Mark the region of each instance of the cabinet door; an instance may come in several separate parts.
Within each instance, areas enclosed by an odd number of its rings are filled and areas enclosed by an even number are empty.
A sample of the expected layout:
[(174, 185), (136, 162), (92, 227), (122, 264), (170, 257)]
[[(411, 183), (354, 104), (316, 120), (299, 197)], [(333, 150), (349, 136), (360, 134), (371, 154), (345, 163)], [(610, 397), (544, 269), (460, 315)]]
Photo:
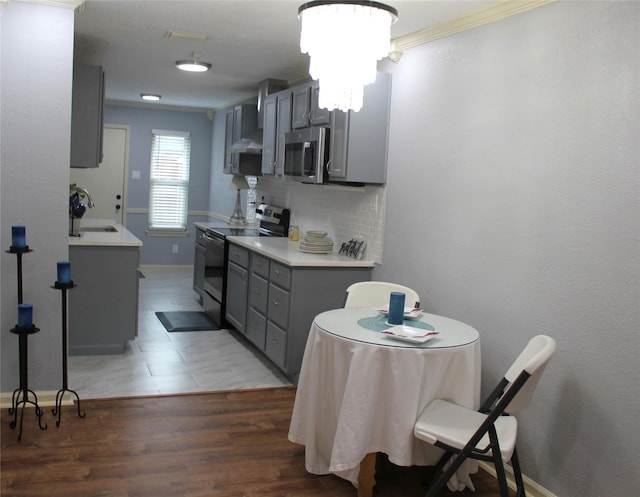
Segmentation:
[(256, 274), (251, 274), (250, 279), (249, 292), (248, 297), (249, 307), (254, 308), (264, 315), (267, 315), (268, 297), (268, 282), (264, 279)]
[(234, 164), (233, 165), (234, 154), (231, 153), (231, 148), (230, 148), (233, 143), (234, 119), (234, 110), (235, 109), (231, 108), (226, 111), (225, 138), (225, 160), (223, 172), (229, 174), (233, 174)]
[(286, 363), (287, 339), (287, 333), (269, 321), (267, 324), (266, 335), (265, 351), (268, 357), (277, 365), (284, 370)]
[(289, 292), (277, 287), (272, 282), (269, 286), (268, 303), (268, 319), (284, 329), (287, 329), (288, 325), (289, 311), (289, 302), (290, 304)]
[(261, 169), (262, 175), (271, 175), (275, 174), (276, 155), (277, 129), (277, 122), (278, 100), (276, 95), (271, 95), (265, 98), (264, 103), (263, 139), (262, 160)]
[(97, 168), (102, 160), (103, 149), (103, 112), (104, 90), (104, 72), (100, 66), (74, 64), (73, 75), (71, 135), (70, 154), (70, 167), (87, 168)]
[(292, 100), (290, 91), (278, 96), (277, 109), (277, 133), (276, 140), (275, 163), (275, 175), (279, 177), (284, 176), (285, 135), (285, 134), (291, 131), (291, 121), (292, 113), (291, 104)]
[(291, 125), (293, 129), (304, 128), (309, 126), (310, 95), (311, 86), (303, 85), (294, 89), (292, 93), (292, 120)]
[(327, 124), (329, 124), (331, 120), (331, 111), (319, 107), (319, 83), (313, 83), (311, 89), (310, 119), (310, 124), (313, 126)]
[(349, 116), (350, 112), (345, 112), (338, 110), (333, 112), (332, 123), (330, 138), (330, 162), (328, 167), (329, 179), (342, 179), (346, 177), (347, 157), (348, 130), (349, 122)]
[(227, 279), (226, 310), (226, 319), (239, 331), (244, 333), (246, 321), (247, 307), (248, 270), (232, 262), (228, 262)]
[(247, 338), (257, 346), (261, 351), (265, 350), (267, 321), (265, 316), (262, 315), (253, 308), (250, 308), (248, 312), (246, 334)]

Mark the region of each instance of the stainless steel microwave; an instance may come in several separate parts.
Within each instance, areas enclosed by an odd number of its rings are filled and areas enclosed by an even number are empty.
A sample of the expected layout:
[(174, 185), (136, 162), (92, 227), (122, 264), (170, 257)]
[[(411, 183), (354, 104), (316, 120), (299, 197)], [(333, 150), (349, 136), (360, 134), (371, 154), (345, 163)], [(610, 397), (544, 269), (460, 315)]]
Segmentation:
[(285, 134), (284, 169), (284, 175), (298, 181), (306, 183), (324, 183), (327, 179), (327, 173), (326, 169), (329, 161), (329, 127), (312, 127), (292, 131)]

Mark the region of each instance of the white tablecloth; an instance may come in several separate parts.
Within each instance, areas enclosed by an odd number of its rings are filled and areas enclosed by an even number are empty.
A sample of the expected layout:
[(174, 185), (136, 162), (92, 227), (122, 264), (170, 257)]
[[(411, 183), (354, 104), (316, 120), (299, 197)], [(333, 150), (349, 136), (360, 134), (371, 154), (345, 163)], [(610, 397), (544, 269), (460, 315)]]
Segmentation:
[[(470, 408), (478, 408), (480, 399), (480, 344), (478, 332), (464, 323), (432, 314), (422, 314), (421, 321), (432, 325), (440, 333), (437, 337), (419, 346), (398, 341), (378, 332), (365, 329), (357, 321), (376, 314), (375, 309), (348, 308), (325, 312), (315, 318), (307, 341), (288, 438), (293, 442), (305, 445), (305, 465), (308, 472), (315, 474), (334, 473), (350, 481), (357, 487), (360, 463), (367, 453), (380, 452), (386, 453), (392, 463), (402, 466), (435, 464), (443, 452), (414, 438), (413, 426), (418, 416), (428, 403), (435, 398), (445, 399)], [(452, 490), (472, 486), (468, 477), (469, 471), (476, 471), (477, 464), (471, 462), (449, 483)]]

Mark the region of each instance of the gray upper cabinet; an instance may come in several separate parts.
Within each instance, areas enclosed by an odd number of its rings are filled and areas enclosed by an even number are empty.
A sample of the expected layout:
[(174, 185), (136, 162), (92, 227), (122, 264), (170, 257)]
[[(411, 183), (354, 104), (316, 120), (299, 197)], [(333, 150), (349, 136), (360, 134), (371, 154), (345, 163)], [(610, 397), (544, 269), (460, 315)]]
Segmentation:
[(384, 184), (386, 180), (389, 115), (390, 111), (391, 79), (390, 75), (385, 73), (378, 73), (375, 83), (365, 86), (364, 91), (364, 101), (362, 109), (357, 112), (349, 111), (345, 113), (337, 110), (333, 112), (331, 123), (329, 177), (329, 182), (373, 184)]
[(103, 113), (104, 91), (104, 72), (101, 66), (76, 64), (73, 71), (72, 106), (71, 137), (70, 166), (76, 168), (94, 168), (99, 166), (103, 155)]
[(262, 158), (259, 142), (256, 146), (255, 138), (262, 140), (257, 125), (258, 114), (256, 105), (248, 104), (239, 104), (226, 109), (225, 140), (225, 154), (224, 173), (236, 175), (260, 175)]
[(262, 174), (281, 177), (284, 171), (284, 135), (291, 130), (291, 92), (286, 90), (281, 92), (267, 96), (264, 101), (263, 142), (262, 165)]
[(331, 118), (331, 111), (319, 108), (318, 103), (319, 88), (318, 83), (314, 81), (294, 88), (292, 94), (292, 120), (291, 127), (294, 129), (304, 128), (312, 126), (325, 125), (330, 124)]

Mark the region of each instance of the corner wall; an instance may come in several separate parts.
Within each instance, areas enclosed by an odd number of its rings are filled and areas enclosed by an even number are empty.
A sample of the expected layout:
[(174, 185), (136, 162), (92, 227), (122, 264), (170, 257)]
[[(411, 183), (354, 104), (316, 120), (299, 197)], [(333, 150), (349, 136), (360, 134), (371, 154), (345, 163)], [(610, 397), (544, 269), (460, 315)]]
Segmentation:
[[(57, 390), (61, 385), (61, 293), (51, 288), (56, 279), (56, 262), (68, 260), (68, 204), (74, 10), (20, 2), (10, 2), (0, 6), (0, 61), (1, 67), (0, 106), (2, 115), (0, 162), (1, 218), (0, 241), (2, 263), (0, 340), (1, 346), (1, 384), (3, 392), (10, 392), (19, 386), (18, 337), (8, 332), (17, 322), (17, 264), (15, 255), (6, 253), (11, 243), (11, 225), (26, 225), (27, 243), (34, 251), (23, 256), (23, 301), (34, 306), (34, 322), (42, 331), (29, 337), (29, 388), (36, 390)], [(30, 63), (38, 60), (37, 67)]]
[(640, 3), (623, 1), (559, 2), (407, 50), (397, 66), (389, 65), (393, 81), (384, 257), (374, 279), (397, 281), (417, 289), (427, 310), (473, 324), (481, 334), (483, 358), (483, 391), (494, 385), (533, 335), (543, 333), (555, 337), (559, 350), (544, 374), (530, 408), (521, 414), (518, 447), (524, 473), (557, 496), (633, 496), (640, 486), (637, 458), (640, 447), (638, 416), (640, 409), (640, 305), (640, 67), (638, 63)]

